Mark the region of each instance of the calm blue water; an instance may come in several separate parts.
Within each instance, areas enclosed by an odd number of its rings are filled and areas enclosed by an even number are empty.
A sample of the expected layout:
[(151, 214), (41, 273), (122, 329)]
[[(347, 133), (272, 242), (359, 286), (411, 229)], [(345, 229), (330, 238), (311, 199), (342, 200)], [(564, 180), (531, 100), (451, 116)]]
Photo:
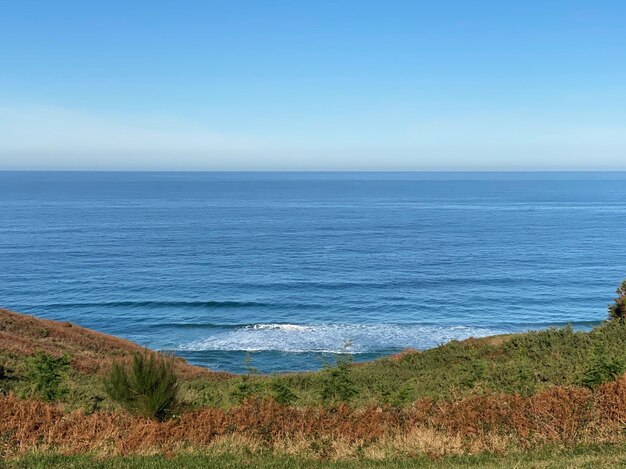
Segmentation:
[(413, 347), (427, 348), (452, 339), (568, 324), (584, 327), (603, 319), (618, 282), (626, 276), (626, 173), (98, 173), (0, 172), (0, 305), (42, 317), (69, 321), (127, 338), (153, 348), (176, 351), (194, 363), (221, 370), (242, 371), (246, 351), (252, 352), (253, 365), (264, 371), (319, 368), (319, 353), (338, 352), (345, 344), (358, 361)]

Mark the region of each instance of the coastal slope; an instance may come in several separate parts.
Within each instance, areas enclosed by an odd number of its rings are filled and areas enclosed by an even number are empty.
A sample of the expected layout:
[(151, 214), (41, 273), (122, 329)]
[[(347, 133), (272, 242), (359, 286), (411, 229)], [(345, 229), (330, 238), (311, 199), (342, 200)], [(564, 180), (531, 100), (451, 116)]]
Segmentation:
[[(39, 318), (29, 315), (23, 314), (0, 308), (0, 351), (9, 356), (16, 357), (28, 356), (40, 352), (56, 356), (66, 355), (70, 357), (72, 367), (77, 371), (85, 373), (95, 373), (109, 366), (112, 360), (147, 350), (142, 347), (130, 341), (95, 331), (67, 322), (61, 322)], [(213, 375), (210, 371), (204, 368), (191, 365), (179, 358), (176, 362), (176, 370), (182, 377), (207, 377)]]

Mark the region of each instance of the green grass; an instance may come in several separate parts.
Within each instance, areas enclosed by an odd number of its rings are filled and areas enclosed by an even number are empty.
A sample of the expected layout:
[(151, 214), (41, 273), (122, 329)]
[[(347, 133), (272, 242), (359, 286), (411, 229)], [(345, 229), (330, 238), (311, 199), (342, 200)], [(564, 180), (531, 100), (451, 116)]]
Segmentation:
[[(493, 391), (529, 395), (553, 385), (583, 385), (592, 386), (611, 379), (626, 370), (626, 325), (617, 321), (611, 321), (598, 326), (590, 332), (575, 331), (568, 327), (513, 335), (496, 344), (488, 340), (453, 342), (425, 351), (406, 355), (398, 359), (385, 358), (350, 368), (350, 386), (354, 388), (350, 401), (356, 406), (381, 403), (400, 406), (425, 397), (436, 399), (453, 398), (465, 395)], [(277, 382), (294, 394), (294, 405), (315, 405), (323, 403), (329, 370), (312, 373), (296, 373), (279, 375), (272, 378), (264, 376), (239, 377), (217, 383), (202, 379), (183, 384), (183, 393), (189, 403), (226, 407), (237, 404), (241, 397), (238, 391), (243, 386), (251, 395), (272, 396)]]
[(181, 455), (171, 458), (155, 456), (113, 457), (102, 460), (87, 455), (67, 456), (48, 454), (32, 454), (0, 464), (4, 468), (45, 469), (50, 468), (89, 469), (143, 469), (148, 468), (161, 469), (183, 467), (188, 469), (213, 468), (229, 469), (244, 468), (288, 469), (305, 468), (316, 469), (407, 468), (552, 468), (556, 469), (575, 468), (597, 468), (626, 467), (626, 446), (599, 446), (597, 447), (581, 447), (569, 450), (546, 448), (538, 452), (502, 455), (487, 454), (474, 456), (450, 457), (434, 460), (421, 455), (416, 458), (379, 461), (363, 460), (336, 462), (308, 460), (290, 457), (282, 457), (270, 455)]
[[(476, 393), (501, 392), (529, 395), (553, 385), (575, 385), (593, 387), (626, 371), (626, 322), (608, 321), (588, 332), (575, 331), (569, 327), (517, 334), (501, 338), (451, 342), (433, 349), (353, 366), (340, 366), (316, 372), (273, 375), (250, 374), (224, 379), (204, 378), (180, 382), (180, 397), (184, 408), (211, 406), (228, 408), (251, 396), (270, 397), (295, 405), (328, 405), (346, 399), (354, 407), (383, 404), (403, 407), (420, 398), (453, 399)], [(424, 455), (416, 455), (412, 458), (382, 461), (360, 460), (333, 462), (265, 454), (180, 454), (171, 459), (160, 456), (114, 457), (103, 459), (88, 455), (66, 456), (50, 454), (30, 454), (14, 460), (0, 461), (0, 468), (168, 468), (172, 467), (199, 468), (211, 467), (228, 468), (252, 467), (257, 468), (458, 468), (471, 467), (516, 468), (626, 467), (626, 449), (623, 445), (559, 449), (551, 448), (518, 454), (462, 456), (433, 460)], [(106, 395), (102, 377), (70, 369), (62, 373), (64, 383), (58, 383), (63, 392), (50, 394), (54, 400), (65, 403), (68, 410), (80, 407), (90, 412), (117, 408), (117, 404)], [(32, 360), (0, 351), (0, 393), (13, 392), (22, 397), (37, 396), (34, 377)], [(3, 448), (0, 434), (0, 456)]]
[[(347, 371), (330, 370), (308, 373), (292, 373), (269, 376), (252, 374), (217, 380), (206, 378), (181, 382), (180, 389), (182, 404), (188, 408), (201, 406), (228, 407), (236, 405), (249, 396), (272, 397), (286, 400), (296, 406), (328, 404), (329, 395), (348, 399), (351, 405), (357, 406), (385, 404), (403, 406), (419, 398), (445, 399), (492, 391), (529, 395), (553, 385), (581, 385), (592, 386), (611, 379), (626, 370), (626, 323), (610, 320), (589, 332), (575, 331), (568, 327), (512, 335), (501, 340), (486, 340), (454, 341), (430, 350), (405, 355), (400, 358), (385, 358), (349, 367)], [(65, 386), (65, 392), (57, 399), (71, 408), (81, 407), (88, 411), (116, 408), (116, 404), (106, 396), (101, 377), (72, 371)], [(0, 379), (0, 392), (12, 391), (21, 396), (28, 396), (33, 387), (29, 380), (26, 358), (3, 356), (0, 351), (0, 363), (4, 368), (6, 377)], [(336, 394), (331, 386), (338, 386)]]

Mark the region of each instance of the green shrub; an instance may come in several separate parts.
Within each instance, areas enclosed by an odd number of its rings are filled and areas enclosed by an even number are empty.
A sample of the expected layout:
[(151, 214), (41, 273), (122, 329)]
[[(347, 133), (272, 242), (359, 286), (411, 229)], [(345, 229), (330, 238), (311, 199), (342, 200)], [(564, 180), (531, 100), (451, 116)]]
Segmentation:
[(619, 295), (615, 299), (613, 304), (609, 305), (608, 310), (610, 319), (622, 321), (626, 318), (626, 280), (624, 280), (615, 292)]
[(592, 389), (603, 383), (614, 380), (626, 370), (626, 365), (623, 360), (607, 356), (606, 352), (602, 347), (595, 352), (590, 364), (580, 381), (580, 384), (589, 388)]
[(232, 398), (236, 401), (234, 402), (241, 403), (248, 398), (260, 394), (261, 390), (261, 385), (257, 382), (252, 381), (248, 374), (241, 377), (240, 381), (235, 384), (230, 394)]
[(395, 385), (385, 380), (381, 380), (376, 383), (375, 389), (377, 392), (377, 399), (380, 403), (396, 407), (402, 407), (413, 399), (413, 394), (414, 390), (412, 384), (408, 382), (401, 385), (399, 383)]
[(246, 370), (246, 374), (242, 375), (240, 381), (235, 384), (234, 388), (230, 393), (232, 398), (234, 398), (237, 403), (241, 403), (248, 398), (257, 395), (261, 392), (261, 385), (253, 380), (254, 376), (258, 374), (258, 370), (252, 365), (252, 356), (248, 351), (245, 355), (244, 362)]
[(9, 371), (7, 367), (4, 363), (0, 361), (0, 380), (4, 380), (9, 379)]
[(49, 401), (59, 398), (66, 393), (65, 381), (70, 367), (69, 357), (66, 355), (60, 357), (56, 357), (40, 352), (28, 359), (27, 366), (27, 378), (32, 386), (32, 394)]
[(335, 401), (347, 402), (359, 393), (352, 372), (352, 357), (349, 355), (340, 355), (336, 360), (334, 367), (328, 363), (324, 363), (324, 372), (322, 376), (322, 380), (321, 397), (324, 402), (337, 402)]
[(270, 388), (272, 392), (273, 397), (278, 403), (287, 405), (292, 403), (297, 400), (297, 396), (285, 382), (280, 380), (279, 378), (274, 378), (270, 383)]
[(178, 380), (173, 368), (174, 362), (173, 357), (167, 357), (154, 353), (136, 353), (130, 365), (123, 362), (117, 362), (113, 364), (112, 368), (105, 378), (104, 386), (107, 393), (112, 399), (131, 411), (140, 415), (163, 421), (172, 414), (178, 404)]
[(482, 381), (486, 377), (488, 369), (488, 363), (483, 359), (477, 358), (473, 358), (468, 364), (459, 378), (463, 387), (468, 388), (472, 388)]

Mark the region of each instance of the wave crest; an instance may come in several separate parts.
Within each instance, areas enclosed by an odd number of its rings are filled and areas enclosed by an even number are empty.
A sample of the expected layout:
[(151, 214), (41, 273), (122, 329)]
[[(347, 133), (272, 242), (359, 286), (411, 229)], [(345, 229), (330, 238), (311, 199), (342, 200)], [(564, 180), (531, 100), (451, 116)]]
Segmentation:
[(61, 308), (80, 308), (84, 307), (101, 308), (116, 308), (121, 307), (138, 308), (142, 307), (149, 308), (177, 307), (182, 308), (234, 308), (257, 307), (268, 307), (273, 305), (268, 303), (249, 301), (161, 301), (146, 300), (142, 301), (122, 301), (100, 302), (68, 303), (59, 303), (39, 305), (35, 307)]

